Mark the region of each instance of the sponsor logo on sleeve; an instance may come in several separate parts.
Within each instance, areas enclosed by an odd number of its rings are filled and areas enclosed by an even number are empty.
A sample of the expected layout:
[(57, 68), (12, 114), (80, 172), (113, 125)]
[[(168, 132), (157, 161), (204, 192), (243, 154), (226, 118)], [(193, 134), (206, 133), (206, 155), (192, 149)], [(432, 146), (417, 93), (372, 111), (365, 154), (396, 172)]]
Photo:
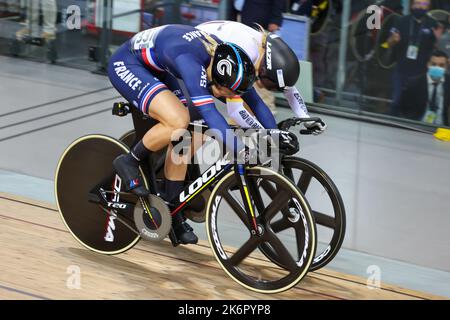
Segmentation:
[(267, 43), (266, 50), (266, 65), (268, 70), (272, 70), (271, 52), (271, 44), (269, 43)]

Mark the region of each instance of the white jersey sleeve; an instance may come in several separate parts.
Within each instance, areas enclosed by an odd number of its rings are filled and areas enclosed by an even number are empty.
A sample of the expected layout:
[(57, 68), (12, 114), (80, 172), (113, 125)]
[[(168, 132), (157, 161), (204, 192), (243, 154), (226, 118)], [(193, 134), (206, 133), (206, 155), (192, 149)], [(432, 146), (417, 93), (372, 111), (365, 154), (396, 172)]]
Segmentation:
[[(243, 104), (243, 100), (239, 97), (234, 97), (226, 100), (228, 114), (237, 124), (243, 128), (253, 128), (258, 129), (263, 128), (262, 124), (247, 110), (245, 108)], [(306, 105), (303, 98), (299, 92), (295, 87), (288, 87), (284, 90), (284, 94), (291, 108), (297, 117), (302, 118), (310, 118)]]
[(263, 127), (261, 123), (244, 107), (243, 103), (243, 99), (239, 97), (235, 97), (233, 98), (227, 98), (226, 101), (228, 114), (232, 120), (234, 120), (240, 127), (245, 128), (262, 129)]
[(242, 48), (247, 54), (249, 56), (253, 63), (255, 63), (259, 57), (259, 49), (262, 45), (262, 41), (263, 35), (257, 30), (238, 22), (222, 20), (218, 20), (216, 21), (210, 21), (197, 25), (195, 28), (216, 36), (224, 42), (230, 42), (235, 44)]
[(307, 108), (303, 98), (299, 92), (296, 87), (286, 87), (284, 90), (284, 94), (291, 108), (298, 118), (308, 118), (311, 116), (309, 116)]

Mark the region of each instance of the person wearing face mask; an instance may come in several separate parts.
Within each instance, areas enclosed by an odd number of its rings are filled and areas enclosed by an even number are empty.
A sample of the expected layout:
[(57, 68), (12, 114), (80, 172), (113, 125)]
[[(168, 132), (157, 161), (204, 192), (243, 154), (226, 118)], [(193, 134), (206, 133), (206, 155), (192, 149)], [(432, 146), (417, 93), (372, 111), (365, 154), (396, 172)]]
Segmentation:
[(411, 14), (401, 17), (393, 27), (388, 42), (389, 46), (394, 50), (395, 59), (397, 63), (394, 68), (392, 77), (393, 89), (391, 111), (392, 115), (396, 116), (400, 116), (399, 111), (401, 94), (410, 79), (427, 72), (427, 64), (433, 51), (437, 41), (440, 37), (443, 31), (435, 20), (426, 14), (430, 9), (430, 0), (413, 0), (411, 8)]
[(432, 124), (449, 126), (450, 88), (450, 79), (447, 75), (448, 65), (448, 55), (442, 51), (436, 51), (432, 56), (428, 66), (428, 96), (431, 97), (427, 106), (427, 108), (422, 118), (422, 121)]
[(436, 49), (432, 54), (427, 66), (427, 70), (426, 74), (421, 75), (411, 78), (401, 96), (400, 103), (401, 107), (400, 112), (403, 117), (413, 120), (421, 121), (429, 124), (449, 126), (450, 92), (450, 76), (446, 75), (449, 63), (447, 53)]

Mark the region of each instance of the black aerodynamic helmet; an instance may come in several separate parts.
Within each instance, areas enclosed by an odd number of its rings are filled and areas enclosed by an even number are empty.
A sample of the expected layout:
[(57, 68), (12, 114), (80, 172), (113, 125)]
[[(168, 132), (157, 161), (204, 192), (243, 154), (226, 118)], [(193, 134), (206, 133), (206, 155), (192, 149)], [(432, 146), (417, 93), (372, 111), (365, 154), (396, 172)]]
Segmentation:
[(265, 52), (258, 71), (258, 77), (265, 87), (270, 90), (282, 90), (286, 87), (294, 86), (298, 79), (300, 74), (300, 65), (297, 57), (293, 50), (276, 34), (270, 33), (267, 37)]
[(242, 94), (251, 89), (256, 79), (256, 75), (254, 66), (251, 60), (245, 52), (237, 45), (230, 43), (222, 43), (217, 46), (213, 59), (212, 70), (213, 83), (214, 82), (221, 86), (226, 87), (238, 94)]

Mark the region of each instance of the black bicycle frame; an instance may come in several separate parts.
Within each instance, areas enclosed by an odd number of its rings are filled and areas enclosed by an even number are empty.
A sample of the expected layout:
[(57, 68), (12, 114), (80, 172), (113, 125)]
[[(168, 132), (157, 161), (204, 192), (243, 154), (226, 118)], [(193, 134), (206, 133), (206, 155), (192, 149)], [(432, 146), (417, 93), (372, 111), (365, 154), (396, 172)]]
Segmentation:
[[(169, 200), (174, 209), (172, 210), (171, 215), (175, 215), (191, 201), (201, 194), (205, 190), (219, 180), (234, 168), (237, 178), (240, 191), (244, 201), (246, 212), (251, 212), (251, 218), (253, 231), (257, 233), (257, 228), (253, 205), (250, 199), (250, 192), (248, 188), (248, 181), (245, 172), (245, 166), (240, 164), (233, 164), (231, 159), (226, 153), (225, 156), (210, 166), (207, 170), (202, 173), (198, 172), (196, 179), (192, 182), (175, 198)], [(148, 130), (158, 122), (153, 119), (143, 115), (141, 112), (132, 107), (130, 110), (132, 114), (134, 128), (136, 134), (134, 144), (141, 140)], [(148, 157), (148, 164), (141, 167), (149, 183), (149, 190), (156, 195), (158, 192), (158, 187), (156, 184), (156, 173), (154, 168), (158, 167), (153, 162), (152, 157)], [(194, 131), (194, 127), (200, 127), (203, 134), (209, 128), (200, 124), (191, 123), (188, 128), (191, 132)]]

